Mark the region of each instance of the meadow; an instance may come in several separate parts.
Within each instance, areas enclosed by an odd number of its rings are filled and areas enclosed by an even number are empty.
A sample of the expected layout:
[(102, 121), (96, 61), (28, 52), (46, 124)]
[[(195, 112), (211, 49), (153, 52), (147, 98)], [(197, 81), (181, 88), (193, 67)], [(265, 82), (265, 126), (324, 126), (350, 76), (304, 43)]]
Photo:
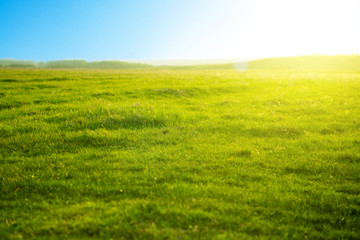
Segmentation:
[(270, 239), (360, 239), (360, 71), (251, 70), (240, 72), (225, 69), (197, 70), (159, 69), (130, 70), (0, 69), (0, 239), (74, 239), (78, 238), (125, 239), (244, 239), (249, 238)]

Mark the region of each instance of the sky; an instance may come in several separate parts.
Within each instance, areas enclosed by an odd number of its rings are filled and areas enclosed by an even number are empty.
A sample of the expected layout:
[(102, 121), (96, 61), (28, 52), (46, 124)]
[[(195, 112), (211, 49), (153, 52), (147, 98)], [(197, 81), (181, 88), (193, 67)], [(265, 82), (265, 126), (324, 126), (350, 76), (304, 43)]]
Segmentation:
[(0, 58), (12, 58), (42, 61), (62, 59), (112, 60), (188, 59), (236, 59), (319, 54), (360, 54), (360, 0), (150, 0), (63, 0), (59, 1), (45, 0), (0, 0)]

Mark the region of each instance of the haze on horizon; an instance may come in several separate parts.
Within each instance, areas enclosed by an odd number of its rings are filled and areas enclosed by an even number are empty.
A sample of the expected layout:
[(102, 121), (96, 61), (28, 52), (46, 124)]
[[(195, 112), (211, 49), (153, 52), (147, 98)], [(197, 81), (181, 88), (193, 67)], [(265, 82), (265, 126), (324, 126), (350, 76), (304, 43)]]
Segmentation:
[(271, 1), (263, 0), (246, 1), (242, 0), (184, 0), (180, 1), (162, 0), (147, 1), (143, 0), (104, 1), (68, 0), (61, 1), (29, 0), (0, 0), (0, 24), (2, 31), (0, 42), (0, 58), (31, 59), (35, 61), (61, 59), (85, 59), (90, 61), (112, 59), (141, 60), (168, 59), (239, 59), (318, 54), (347, 54), (360, 53), (360, 14), (360, 1), (354, 0), (275, 0)]

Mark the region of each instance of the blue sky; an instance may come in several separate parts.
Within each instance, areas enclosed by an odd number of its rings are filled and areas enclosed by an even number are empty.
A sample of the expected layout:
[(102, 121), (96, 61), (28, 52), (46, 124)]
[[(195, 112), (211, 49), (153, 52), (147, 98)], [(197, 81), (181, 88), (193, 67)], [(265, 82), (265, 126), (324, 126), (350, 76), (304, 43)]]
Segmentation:
[(0, 25), (1, 29), (0, 46), (0, 58), (31, 59), (35, 60), (74, 59), (101, 60), (108, 59), (137, 60), (156, 59), (212, 59), (251, 58), (311, 54), (341, 54), (360, 53), (360, 0), (202, 0), (63, 0), (59, 1), (45, 0), (0, 0)]

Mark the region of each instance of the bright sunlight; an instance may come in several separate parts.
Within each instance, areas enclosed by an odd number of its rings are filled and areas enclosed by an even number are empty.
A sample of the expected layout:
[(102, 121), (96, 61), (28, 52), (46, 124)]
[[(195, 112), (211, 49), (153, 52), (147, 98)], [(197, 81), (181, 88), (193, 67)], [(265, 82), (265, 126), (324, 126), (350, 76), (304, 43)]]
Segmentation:
[[(217, 52), (216, 57), (235, 57), (239, 56), (256, 58), (263, 57), (286, 56), (291, 56), (313, 54), (348, 54), (359, 53), (360, 32), (358, 30), (359, 21), (355, 21), (354, 17), (357, 13), (359, 9), (354, 7), (355, 1), (330, 1), (320, 0), (314, 1), (306, 0), (298, 1), (277, 0), (273, 1), (263, 1), (255, 8), (251, 10), (254, 17), (249, 17), (247, 23), (250, 27), (243, 31), (237, 27), (238, 21), (242, 21), (241, 10), (241, 3), (237, 3), (237, 8), (229, 11), (239, 12), (238, 16), (234, 13), (232, 22), (225, 35), (222, 31), (218, 37), (217, 41), (221, 42), (228, 38), (227, 43), (221, 51)], [(225, 10), (224, 15), (229, 12)]]

